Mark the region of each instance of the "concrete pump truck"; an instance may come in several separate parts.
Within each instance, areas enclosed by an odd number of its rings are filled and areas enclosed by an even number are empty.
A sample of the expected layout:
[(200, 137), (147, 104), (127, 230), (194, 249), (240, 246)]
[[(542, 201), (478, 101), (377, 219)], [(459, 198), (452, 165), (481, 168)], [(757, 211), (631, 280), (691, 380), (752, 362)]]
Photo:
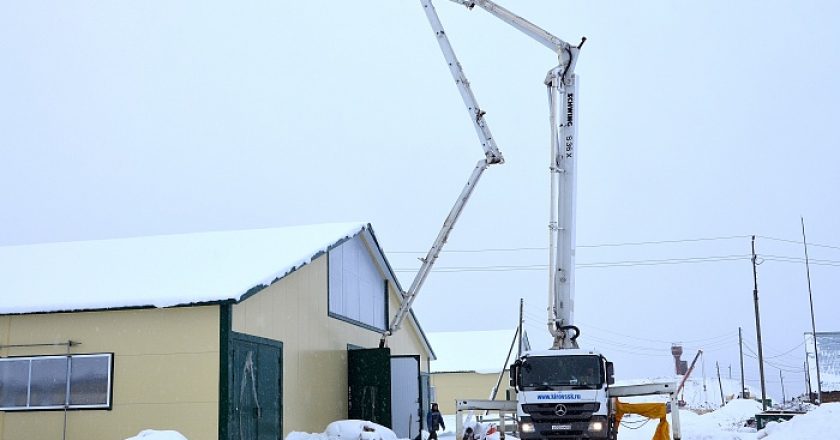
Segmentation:
[[(459, 403), (464, 409), (516, 409), (519, 436), (523, 440), (541, 439), (614, 439), (616, 435), (614, 397), (668, 393), (674, 402), (674, 384), (668, 383), (618, 387), (613, 385), (613, 364), (598, 352), (579, 348), (577, 341), (580, 331), (573, 321), (577, 135), (577, 75), (573, 72), (584, 38), (575, 47), (490, 0), (450, 0), (472, 10), (477, 6), (512, 26), (549, 49), (558, 57), (558, 65), (549, 70), (544, 81), (548, 93), (551, 149), (550, 180), (549, 263), (547, 326), (554, 342), (549, 349), (525, 351), (510, 367), (510, 385), (516, 389), (516, 401), (507, 406), (482, 408), (465, 401)], [(413, 281), (387, 331), (383, 333), (380, 345), (386, 345), (388, 337), (398, 330), (438, 257), (453, 227), (483, 172), (491, 165), (504, 163), (484, 117), (450, 43), (431, 0), (420, 0), (424, 10), (464, 102), (485, 154), (485, 158), (479, 161), (457, 200)], [(678, 416), (674, 419), (674, 439), (680, 439)]]

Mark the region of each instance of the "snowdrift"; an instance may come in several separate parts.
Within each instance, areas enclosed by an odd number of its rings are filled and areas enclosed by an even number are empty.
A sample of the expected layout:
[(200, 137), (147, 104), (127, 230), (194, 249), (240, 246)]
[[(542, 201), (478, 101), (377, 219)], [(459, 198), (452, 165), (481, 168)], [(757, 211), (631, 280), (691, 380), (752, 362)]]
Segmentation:
[(762, 430), (758, 432), (757, 439), (778, 440), (800, 440), (809, 439), (832, 440), (840, 440), (840, 430), (837, 425), (840, 421), (840, 403), (827, 403), (803, 415), (796, 416), (786, 422), (771, 422)]
[(323, 433), (313, 434), (314, 433), (294, 432), (290, 433), (285, 440), (397, 440), (396, 434), (390, 429), (378, 424), (369, 421), (357, 420), (342, 420), (333, 422), (328, 425)]
[(147, 429), (142, 431), (136, 436), (130, 438), (125, 440), (186, 440), (188, 439), (179, 433), (180, 432), (169, 430), (163, 430), (165, 431)]

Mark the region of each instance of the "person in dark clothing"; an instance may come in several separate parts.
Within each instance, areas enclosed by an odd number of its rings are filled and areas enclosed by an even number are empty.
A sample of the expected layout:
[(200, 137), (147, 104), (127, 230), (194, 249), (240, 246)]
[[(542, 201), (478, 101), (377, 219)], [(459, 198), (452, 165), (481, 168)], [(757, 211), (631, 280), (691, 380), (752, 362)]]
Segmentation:
[(438, 403), (432, 403), (431, 408), (427, 415), (427, 424), (430, 435), (429, 436), (429, 440), (438, 440), (437, 431), (438, 429), (445, 430), (445, 425), (443, 417), (438, 408)]

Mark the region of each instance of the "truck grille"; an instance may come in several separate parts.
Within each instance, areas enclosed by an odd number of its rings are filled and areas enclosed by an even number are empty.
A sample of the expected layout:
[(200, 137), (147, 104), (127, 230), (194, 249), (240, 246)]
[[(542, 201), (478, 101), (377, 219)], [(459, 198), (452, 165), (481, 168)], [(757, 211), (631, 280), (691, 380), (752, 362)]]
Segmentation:
[(596, 402), (590, 403), (564, 403), (566, 408), (566, 412), (564, 416), (557, 416), (556, 411), (557, 403), (527, 404), (523, 406), (523, 411), (529, 415), (534, 423), (553, 422), (561, 422), (588, 421), (594, 413), (600, 409), (600, 403)]
[[(565, 415), (557, 416), (557, 403), (529, 404), (523, 405), (523, 411), (529, 415), (540, 438), (547, 440), (559, 440), (587, 438), (589, 423), (593, 413), (600, 409), (600, 403), (595, 402), (591, 403), (563, 403), (566, 409)], [(556, 428), (563, 425), (562, 429)]]

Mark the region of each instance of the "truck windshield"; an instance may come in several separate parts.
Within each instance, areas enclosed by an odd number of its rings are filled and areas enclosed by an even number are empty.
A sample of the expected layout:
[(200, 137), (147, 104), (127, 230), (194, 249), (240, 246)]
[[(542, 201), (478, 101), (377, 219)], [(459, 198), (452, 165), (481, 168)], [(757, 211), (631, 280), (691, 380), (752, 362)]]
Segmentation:
[(539, 390), (550, 390), (556, 387), (568, 388), (593, 389), (600, 388), (603, 384), (603, 376), (601, 367), (600, 356), (579, 356), (547, 356), (529, 357), (523, 360), (520, 369), (520, 377), (519, 384), (522, 389)]

